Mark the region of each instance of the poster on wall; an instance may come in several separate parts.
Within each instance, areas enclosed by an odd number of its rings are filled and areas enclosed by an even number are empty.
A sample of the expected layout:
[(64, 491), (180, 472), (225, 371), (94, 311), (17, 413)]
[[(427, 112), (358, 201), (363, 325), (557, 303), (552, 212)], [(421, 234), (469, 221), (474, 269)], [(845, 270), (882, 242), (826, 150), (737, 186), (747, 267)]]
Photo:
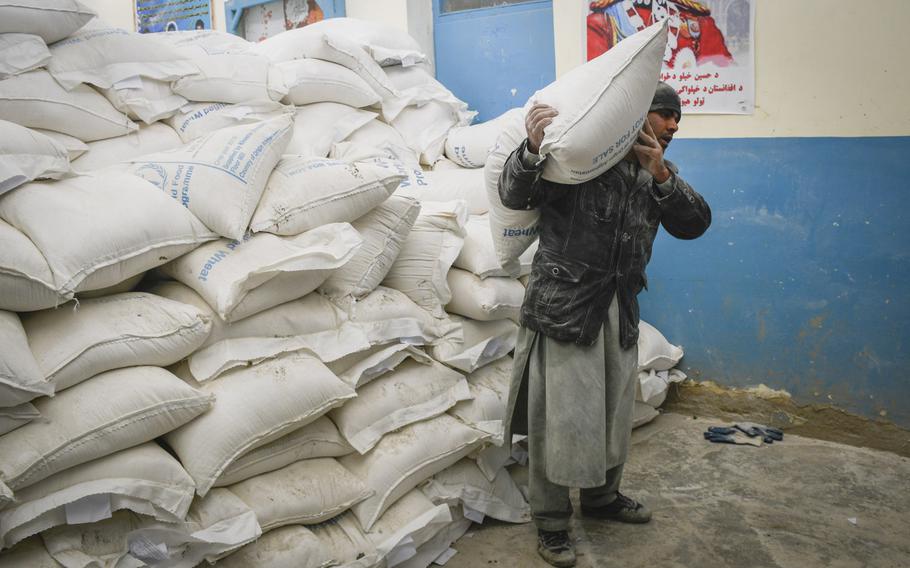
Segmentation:
[(145, 33), (207, 29), (212, 29), (212, 0), (134, 0), (134, 7), (136, 19), (136, 30), (141, 33)]
[(618, 42), (653, 23), (669, 19), (670, 31), (660, 78), (674, 87), (680, 95), (684, 112), (708, 114), (751, 114), (754, 110), (754, 0), (584, 0), (588, 4), (587, 23), (587, 60), (592, 59), (608, 50)]
[(247, 40), (257, 42), (287, 30), (298, 28), (323, 20), (325, 16), (324, 11), (316, 0), (275, 0), (258, 5), (250, 7), (245, 10), (240, 34)]

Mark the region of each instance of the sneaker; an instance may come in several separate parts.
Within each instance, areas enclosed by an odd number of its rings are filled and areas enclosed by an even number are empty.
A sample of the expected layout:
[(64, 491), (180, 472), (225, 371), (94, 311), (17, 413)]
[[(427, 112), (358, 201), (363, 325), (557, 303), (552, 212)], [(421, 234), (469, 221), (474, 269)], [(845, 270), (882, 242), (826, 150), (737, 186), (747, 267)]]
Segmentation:
[(615, 500), (607, 505), (600, 507), (587, 507), (582, 505), (581, 509), (582, 515), (602, 519), (610, 520), (627, 523), (639, 524), (648, 523), (651, 519), (651, 511), (644, 505), (618, 492)]
[(567, 531), (546, 531), (538, 529), (538, 552), (541, 557), (551, 565), (560, 568), (570, 568), (575, 566), (576, 562), (576, 556), (574, 544), (570, 539)]

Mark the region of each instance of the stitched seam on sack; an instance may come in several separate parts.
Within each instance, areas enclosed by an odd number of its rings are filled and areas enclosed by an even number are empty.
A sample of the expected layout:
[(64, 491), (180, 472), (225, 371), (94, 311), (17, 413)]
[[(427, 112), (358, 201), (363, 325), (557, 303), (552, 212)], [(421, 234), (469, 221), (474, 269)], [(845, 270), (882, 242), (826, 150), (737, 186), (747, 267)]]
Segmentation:
[(650, 46), (657, 36), (654, 37), (640, 48), (638, 52), (629, 57), (623, 64), (620, 70), (614, 74), (610, 81), (603, 89), (598, 92), (597, 96), (593, 97), (581, 113), (578, 114), (575, 123), (568, 128), (555, 140), (551, 144), (551, 146), (558, 143), (582, 121), (580, 120), (588, 115), (599, 100), (603, 98), (606, 92), (616, 79), (627, 70), (629, 66), (636, 57), (640, 53)]
[(128, 249), (122, 249), (117, 253), (97, 257), (88, 261), (88, 266), (85, 265), (68, 280), (60, 286), (59, 290), (68, 290), (72, 283), (76, 282), (72, 287), (73, 289), (90, 275), (114, 264), (132, 259), (142, 254), (164, 247), (198, 243), (215, 239), (210, 239), (194, 234), (190, 235), (182, 235), (178, 237), (169, 237), (151, 241), (146, 241), (143, 245)]
[[(69, 453), (78, 449), (83, 445), (144, 420), (150, 419), (162, 414), (172, 411), (190, 409), (194, 407), (209, 407), (212, 402), (211, 397), (195, 397), (191, 399), (182, 399), (174, 401), (165, 401), (123, 417), (116, 422), (110, 422), (75, 439), (43, 456), (34, 464), (30, 466), (21, 474), (15, 478), (16, 485), (20, 488), (32, 478), (52, 466), (54, 462)], [(6, 480), (8, 485), (12, 480)]]
[[(290, 426), (299, 424), (312, 417), (317, 417), (334, 407), (342, 404), (347, 400), (354, 398), (357, 394), (345, 394), (347, 395), (334, 397), (306, 413), (298, 415), (290, 420), (286, 421), (251, 439), (240, 448), (236, 450), (227, 458), (209, 475), (204, 476), (204, 485), (200, 487), (197, 481), (197, 493), (204, 488), (204, 492), (200, 493), (200, 497), (213, 488), (214, 484), (227, 468), (245, 452), (251, 450), (257, 442)], [(289, 430), (285, 433), (289, 433), (293, 430)]]
[(365, 500), (369, 495), (368, 489), (366, 498), (363, 491), (359, 492), (357, 496), (340, 504), (315, 514), (308, 514), (292, 515), (278, 518), (267, 525), (261, 527), (264, 532), (288, 524), (314, 524), (304, 522), (312, 519), (325, 518), (330, 519), (351, 508), (351, 506)]
[(123, 127), (129, 127), (129, 119), (124, 114), (123, 116), (127, 118), (127, 122), (119, 122), (86, 108), (69, 102), (51, 99), (45, 99), (37, 97), (29, 97), (29, 98), (13, 96), (1, 96), (0, 100), (31, 102), (36, 101), (69, 107), (83, 112), (115, 125)]
[(258, 223), (257, 227), (264, 226), (271, 227), (287, 221), (289, 217), (291, 217), (301, 212), (309, 212), (310, 210), (318, 208), (337, 201), (342, 200), (384, 187), (380, 181), (373, 181), (364, 186), (361, 186), (345, 193), (332, 195), (332, 196), (309, 202), (309, 203), (288, 209), (280, 215), (272, 218), (269, 223)]
[[(425, 466), (442, 460), (461, 451), (465, 448), (476, 444), (486, 436), (482, 434), (475, 439), (461, 444), (456, 448), (450, 451), (432, 457), (422, 461), (406, 472), (398, 477), (398, 483), (395, 484), (382, 494), (378, 502), (379, 504), (383, 504), (390, 494), (405, 480)], [(380, 515), (380, 507), (377, 507), (368, 524), (372, 527)]]
[[(381, 250), (385, 251), (389, 250), (390, 244), (399, 239), (402, 245), (407, 238), (407, 234), (402, 235), (397, 232), (402, 225), (407, 225), (407, 219), (413, 207), (409, 207), (407, 211), (399, 217), (398, 222), (389, 230), (385, 236)], [(376, 268), (376, 262), (371, 262), (368, 270), (360, 280), (356, 284), (356, 288), (364, 288), (364, 282), (370, 279)], [(416, 221), (416, 217), (410, 224), (411, 228)], [(389, 267), (394, 263), (394, 259), (389, 265)], [(417, 207), (419, 216), (419, 204)]]
[(149, 339), (164, 339), (186, 335), (205, 325), (205, 321), (199, 321), (189, 326), (181, 325), (175, 329), (171, 329), (158, 335), (129, 335), (106, 341), (102, 341), (86, 347), (66, 360), (58, 364), (58, 366), (48, 373), (48, 377), (57, 374), (71, 363), (80, 357), (90, 353), (94, 350), (99, 348)]
[[(288, 449), (272, 454), (264, 455), (258, 459), (252, 460), (230, 471), (233, 474), (241, 474), (248, 469), (270, 460), (281, 457), (299, 450), (304, 446), (322, 444), (336, 446), (342, 450), (346, 446), (337, 442), (320, 439), (311, 439), (290, 447)], [(237, 460), (243, 459), (247, 455), (240, 455)], [(320, 456), (312, 456), (315, 458)]]

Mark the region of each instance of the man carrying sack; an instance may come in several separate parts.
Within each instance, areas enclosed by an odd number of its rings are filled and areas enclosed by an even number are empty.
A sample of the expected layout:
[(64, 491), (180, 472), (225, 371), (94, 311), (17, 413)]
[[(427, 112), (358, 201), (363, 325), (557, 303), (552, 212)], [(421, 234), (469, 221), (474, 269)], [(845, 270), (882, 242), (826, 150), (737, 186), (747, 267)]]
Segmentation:
[(539, 209), (539, 244), (524, 299), (507, 413), (506, 440), (514, 433), (528, 434), (530, 467), (529, 500), (538, 532), (538, 553), (553, 566), (568, 567), (575, 565), (575, 547), (567, 532), (572, 511), (568, 488), (581, 487), (581, 511), (584, 516), (630, 523), (647, 523), (652, 515), (646, 507), (618, 491), (629, 446), (637, 377), (638, 293), (647, 286), (645, 271), (659, 224), (678, 239), (694, 239), (706, 232), (712, 216), (705, 200), (677, 175), (677, 168), (663, 157), (681, 118), (681, 101), (673, 88), (662, 82), (657, 86), (644, 126), (630, 152), (614, 166), (590, 181), (572, 185), (547, 181), (540, 176), (547, 159), (537, 155), (546, 129), (558, 112), (552, 107), (536, 103), (528, 111), (525, 124), (527, 138), (507, 159), (498, 184), (502, 204), (509, 209)]

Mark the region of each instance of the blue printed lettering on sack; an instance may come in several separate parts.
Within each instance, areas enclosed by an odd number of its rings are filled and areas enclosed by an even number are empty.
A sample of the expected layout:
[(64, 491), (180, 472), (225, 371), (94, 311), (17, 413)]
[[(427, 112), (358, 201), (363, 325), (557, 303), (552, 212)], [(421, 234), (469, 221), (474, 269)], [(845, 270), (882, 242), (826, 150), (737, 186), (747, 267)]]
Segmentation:
[[(643, 116), (637, 120), (629, 130), (617, 139), (614, 143), (601, 153), (594, 156), (592, 163), (595, 166), (600, 162), (616, 154), (623, 155), (627, 152), (637, 138), (638, 134), (644, 123), (645, 117)], [(591, 172), (575, 172), (583, 174)]]
[(507, 237), (522, 237), (535, 236), (539, 234), (539, 229), (537, 225), (532, 227), (522, 228), (504, 228), (503, 231), (502, 236)]
[(221, 109), (227, 107), (228, 105), (224, 103), (213, 103), (192, 113), (183, 120), (180, 125), (179, 130), (180, 133), (184, 133), (188, 127), (193, 121), (201, 119), (210, 113)]
[(196, 278), (201, 281), (206, 282), (209, 275), (213, 268), (244, 242), (248, 241), (252, 235), (248, 233), (243, 238), (241, 241), (233, 240), (225, 245), (226, 250), (222, 249), (215, 252), (205, 263)]

